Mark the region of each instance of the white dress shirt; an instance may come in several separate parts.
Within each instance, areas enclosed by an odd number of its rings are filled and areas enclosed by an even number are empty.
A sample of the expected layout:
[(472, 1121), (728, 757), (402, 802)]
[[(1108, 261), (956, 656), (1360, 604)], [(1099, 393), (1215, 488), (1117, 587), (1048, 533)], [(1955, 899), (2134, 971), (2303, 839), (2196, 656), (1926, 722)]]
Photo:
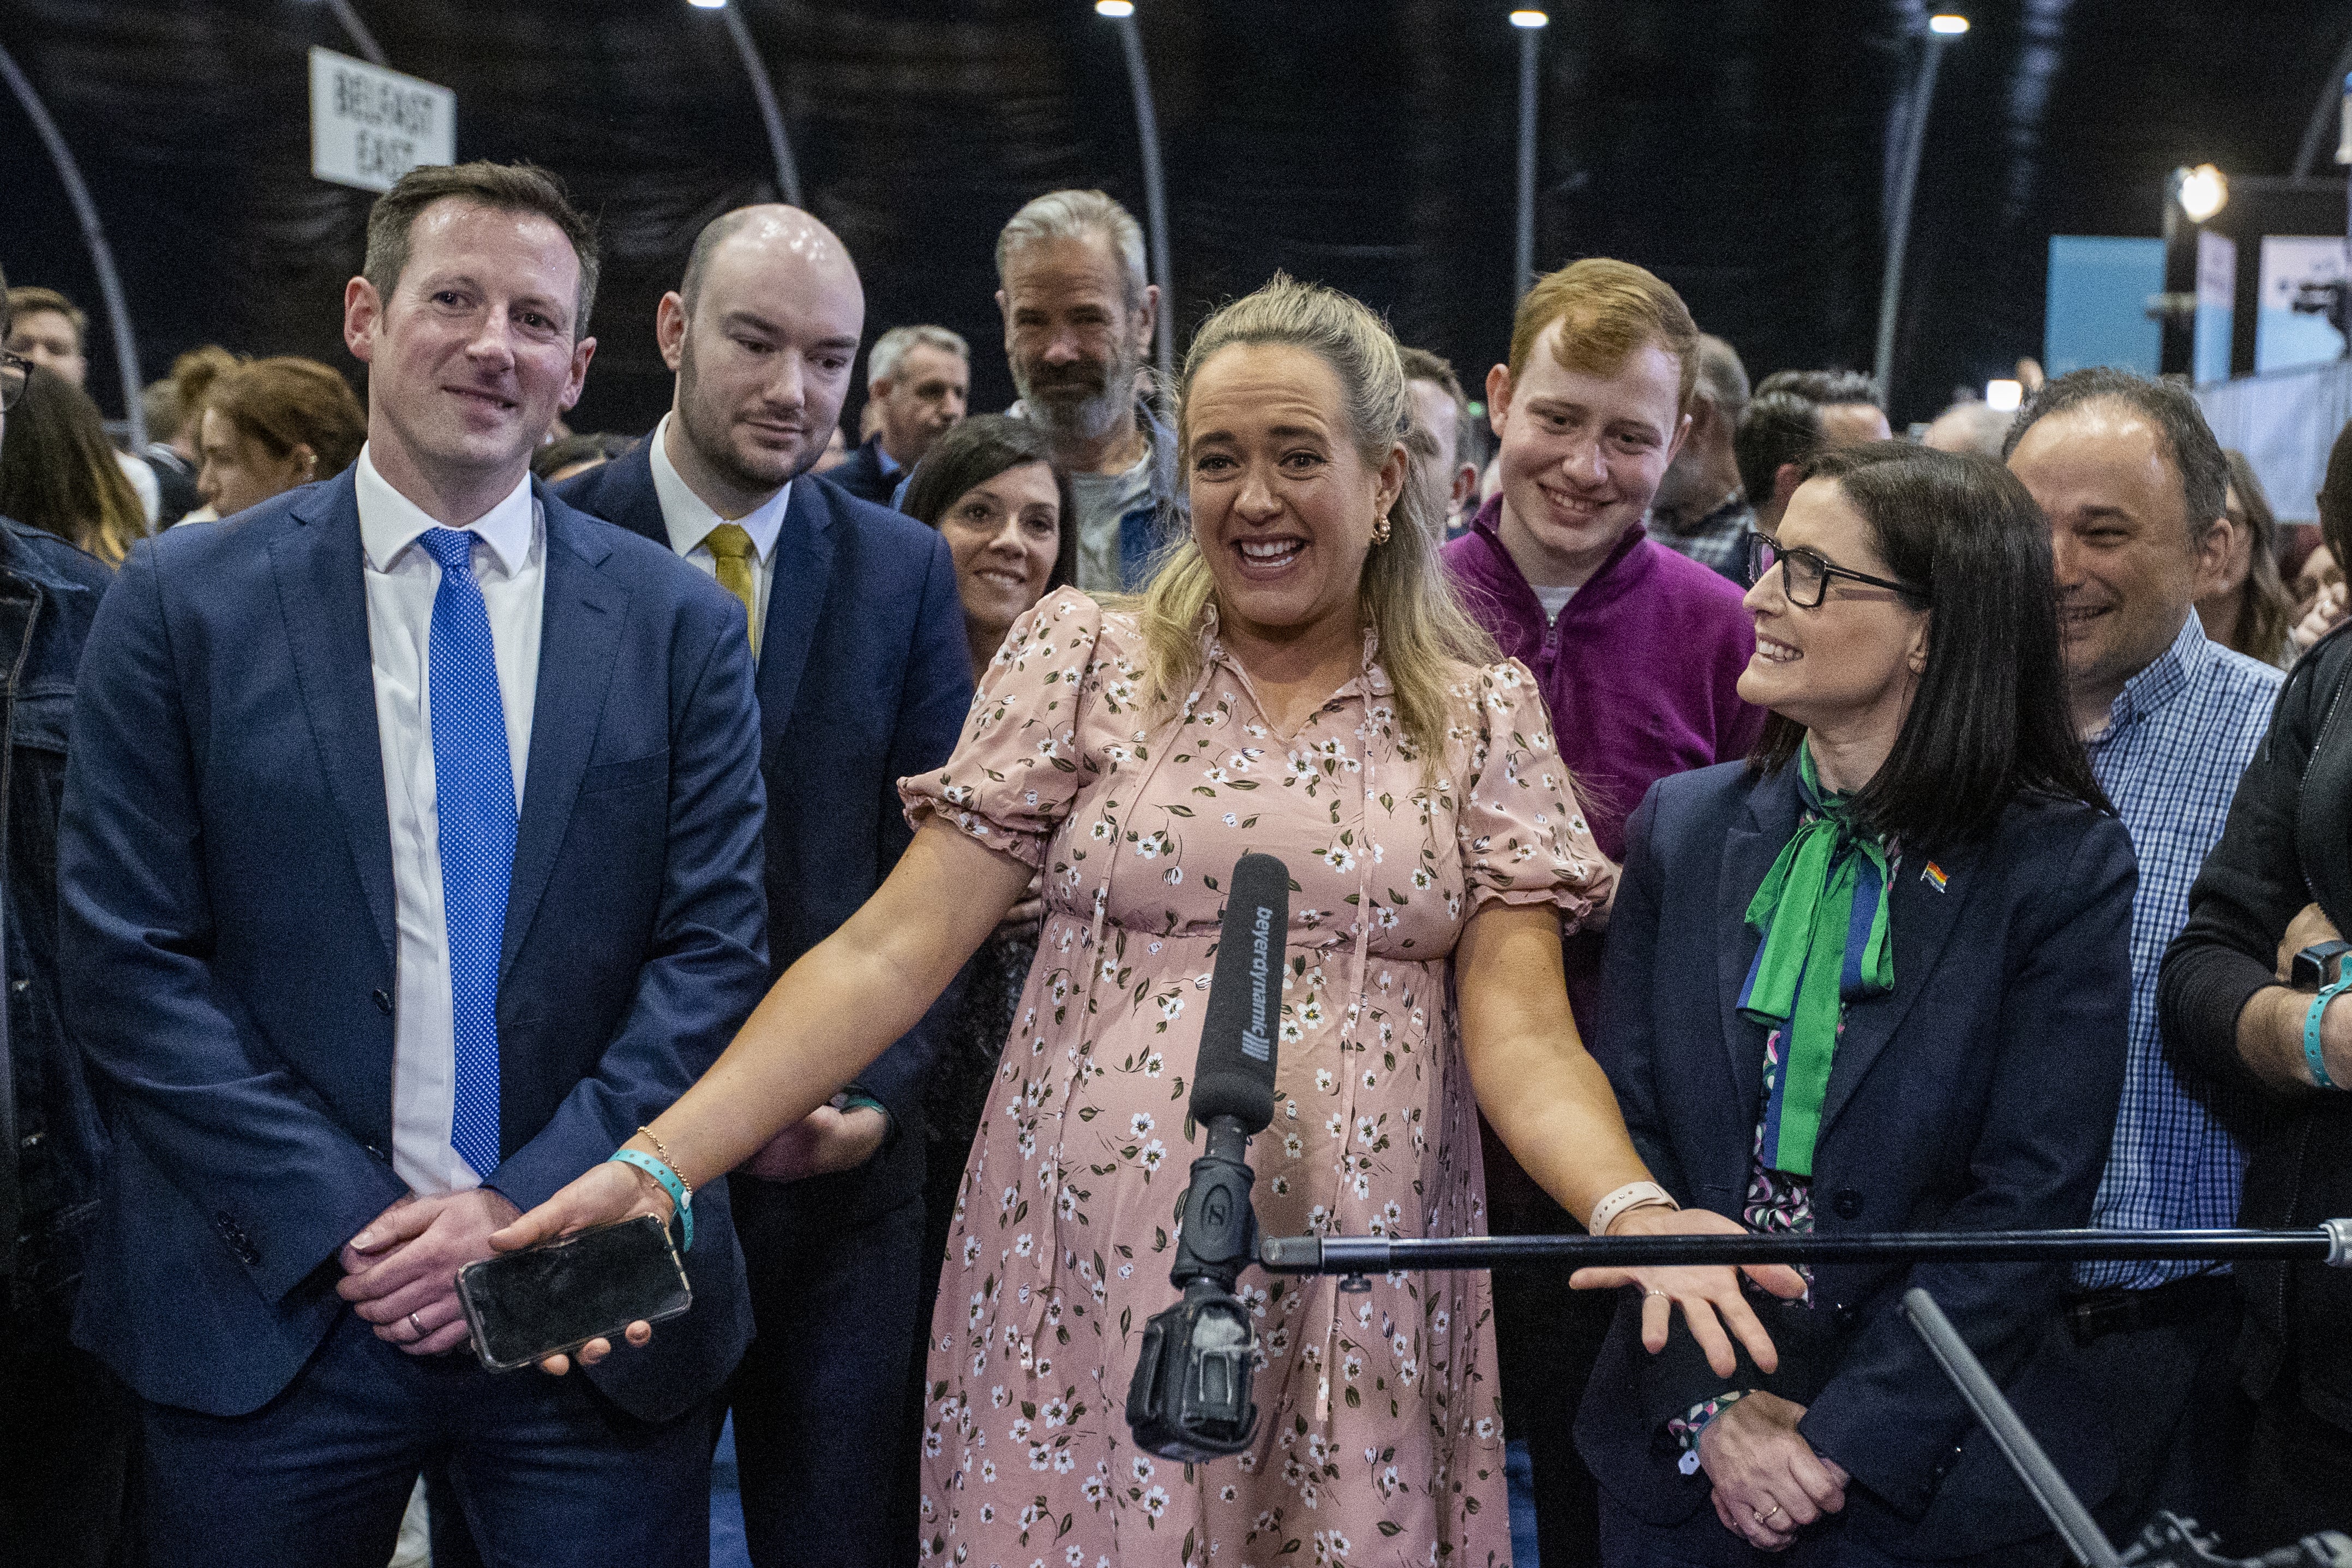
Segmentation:
[(675, 552), (715, 579), (716, 559), (705, 542), (712, 529), (730, 520), (743, 528), (754, 546), (755, 622), (764, 629), (777, 545), (793, 487), (790, 481), (761, 507), (741, 517), (722, 517), (695, 493), (667, 457), (665, 442), (672, 416), (666, 414), (650, 436), (652, 474), (668, 538)]
[[(393, 1166), (413, 1192), (427, 1196), (477, 1187), (481, 1178), (450, 1144), (456, 1095), (452, 979), (441, 871), (428, 681), (431, 615), (442, 572), (436, 560), (415, 541), (438, 523), (383, 480), (363, 447), (356, 474), (372, 665), (394, 876), (397, 940), (393, 1083)], [(527, 477), (467, 528), (476, 535), (471, 564), (488, 614), (520, 814), (534, 707), (541, 632), (545, 556), (544, 524)]]

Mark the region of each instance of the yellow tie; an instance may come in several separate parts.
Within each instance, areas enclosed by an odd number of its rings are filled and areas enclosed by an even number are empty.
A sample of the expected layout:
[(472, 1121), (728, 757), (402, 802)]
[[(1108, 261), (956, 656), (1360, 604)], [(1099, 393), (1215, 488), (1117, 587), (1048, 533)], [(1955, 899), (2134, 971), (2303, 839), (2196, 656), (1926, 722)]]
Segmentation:
[(756, 581), (753, 570), (754, 544), (745, 529), (735, 523), (723, 523), (711, 530), (705, 541), (714, 557), (717, 580), (744, 604), (747, 615), (747, 628), (753, 654), (757, 655), (759, 641)]

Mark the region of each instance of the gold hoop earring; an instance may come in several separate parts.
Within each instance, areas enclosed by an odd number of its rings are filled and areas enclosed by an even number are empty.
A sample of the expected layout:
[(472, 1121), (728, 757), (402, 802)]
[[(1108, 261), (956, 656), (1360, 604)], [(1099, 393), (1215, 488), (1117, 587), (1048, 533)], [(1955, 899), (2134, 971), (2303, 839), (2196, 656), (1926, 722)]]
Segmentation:
[(1376, 546), (1385, 543), (1391, 536), (1391, 523), (1390, 517), (1383, 516), (1375, 524), (1370, 534), (1371, 543)]

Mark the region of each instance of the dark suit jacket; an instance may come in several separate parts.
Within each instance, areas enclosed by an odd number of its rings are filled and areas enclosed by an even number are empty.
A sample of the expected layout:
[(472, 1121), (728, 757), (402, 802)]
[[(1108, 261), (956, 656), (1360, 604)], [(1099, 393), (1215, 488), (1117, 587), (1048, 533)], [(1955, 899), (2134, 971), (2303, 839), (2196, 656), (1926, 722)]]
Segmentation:
[[(1902, 855), (1888, 904), (1895, 988), (1850, 1006), (1827, 1091), (1811, 1191), (1820, 1231), (1981, 1230), (2084, 1226), (2111, 1139), (2125, 1061), (2134, 854), (2121, 823), (2079, 804), (2014, 803), (1985, 842)], [(1855, 1477), (1842, 1525), (1903, 1554), (1951, 1555), (2022, 1540), (2046, 1523), (1897, 1309), (1903, 1290), (1923, 1285), (1937, 1301), (2091, 1503), (2113, 1487), (2113, 1453), (2089, 1404), (2055, 1361), (2063, 1265), (1855, 1265), (1818, 1267), (1810, 1308), (1762, 1309), (1783, 1361), (1775, 1377), (1714, 1375), (1678, 1322), (1668, 1350), (1654, 1360), (1640, 1345), (1638, 1296), (1627, 1291), (1578, 1419), (1578, 1446), (1603, 1487), (1626, 1510), (1657, 1525), (1680, 1522), (1706, 1506), (1705, 1475), (1682, 1476), (1662, 1423), (1727, 1387), (1769, 1388), (1809, 1407), (1800, 1431)], [(1682, 1203), (1739, 1216), (1761, 1110), (1764, 1028), (1740, 1016), (1736, 1002), (1759, 940), (1744, 923), (1747, 905), (1801, 820), (1796, 768), (1755, 779), (1738, 763), (1662, 779), (1629, 822), (1624, 871), (1611, 923), (1594, 1047), (1648, 1168)]]
[[(61, 834), (62, 971), (69, 1016), (101, 1083), (115, 1141), (77, 1317), (76, 1335), (147, 1399), (224, 1416), (252, 1411), (283, 1390), (346, 1306), (333, 1294), (339, 1248), (404, 1190), (390, 1166), (395, 891), (373, 682), (354, 476), (349, 471), (212, 526), (173, 530), (134, 549), (100, 607), (80, 672)], [(543, 625), (535, 711), (502, 951), (499, 996), (502, 1161), (490, 1184), (527, 1209), (599, 1161), (697, 1080), (756, 1002), (766, 973), (759, 855), (763, 805), (740, 607), (709, 578), (541, 493), (546, 528)], [(698, 1195), (692, 1311), (640, 1356), (616, 1358), (590, 1375), (625, 1408), (649, 1420), (671, 1417), (720, 1386), (748, 1339), (741, 1264), (719, 1183)]]
[[(848, 919), (879, 886), (911, 838), (897, 796), (897, 779), (941, 766), (954, 747), (973, 692), (953, 564), (940, 535), (908, 517), (851, 497), (819, 476), (797, 479), (777, 548), (756, 679), (761, 719), (761, 768), (767, 785), (766, 874), (771, 973), (781, 972)], [(920, 1190), (921, 1097), (936, 1048), (936, 1030), (922, 1027), (899, 1041), (860, 1074), (857, 1086), (884, 1103), (892, 1123), (890, 1145), (868, 1165), (862, 1207), (890, 1207)], [(574, 506), (670, 549), (651, 471), (651, 438), (626, 455), (566, 482), (558, 492)]]
[(899, 483), (905, 478), (907, 471), (897, 465), (882, 453), (878, 434), (851, 451), (844, 461), (826, 472), (822, 477), (856, 498), (887, 507)]

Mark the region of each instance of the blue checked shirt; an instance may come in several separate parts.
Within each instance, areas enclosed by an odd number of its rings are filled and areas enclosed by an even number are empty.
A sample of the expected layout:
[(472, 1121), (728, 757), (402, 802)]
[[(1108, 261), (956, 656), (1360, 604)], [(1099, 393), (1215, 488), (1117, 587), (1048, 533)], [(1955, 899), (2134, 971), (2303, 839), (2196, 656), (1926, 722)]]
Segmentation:
[[(2129, 944), (2133, 969), (2126, 1071), (2110, 1155), (2095, 1200), (2093, 1224), (2109, 1229), (2215, 1228), (2236, 1224), (2245, 1155), (2209, 1106), (2229, 1103), (2229, 1090), (2207, 1081), (2187, 1090), (2163, 1051), (2156, 1000), (2162, 954), (2186, 924), (2190, 886), (2221, 833), (2240, 778), (2266, 733), (2283, 672), (2209, 641), (2193, 612), (2171, 646), (2128, 682), (2113, 705), (2105, 731), (2086, 742), (2093, 770), (2131, 836), (2139, 866)], [(2076, 1265), (2074, 1282), (2080, 1289), (2148, 1288), (2207, 1270), (2195, 1260), (2091, 1262)]]
[(1745, 589), (1748, 585), (1748, 537), (1754, 530), (1755, 514), (1741, 493), (1737, 490), (1686, 533), (1676, 533), (1652, 521), (1647, 535), (1658, 543), (1698, 561)]

